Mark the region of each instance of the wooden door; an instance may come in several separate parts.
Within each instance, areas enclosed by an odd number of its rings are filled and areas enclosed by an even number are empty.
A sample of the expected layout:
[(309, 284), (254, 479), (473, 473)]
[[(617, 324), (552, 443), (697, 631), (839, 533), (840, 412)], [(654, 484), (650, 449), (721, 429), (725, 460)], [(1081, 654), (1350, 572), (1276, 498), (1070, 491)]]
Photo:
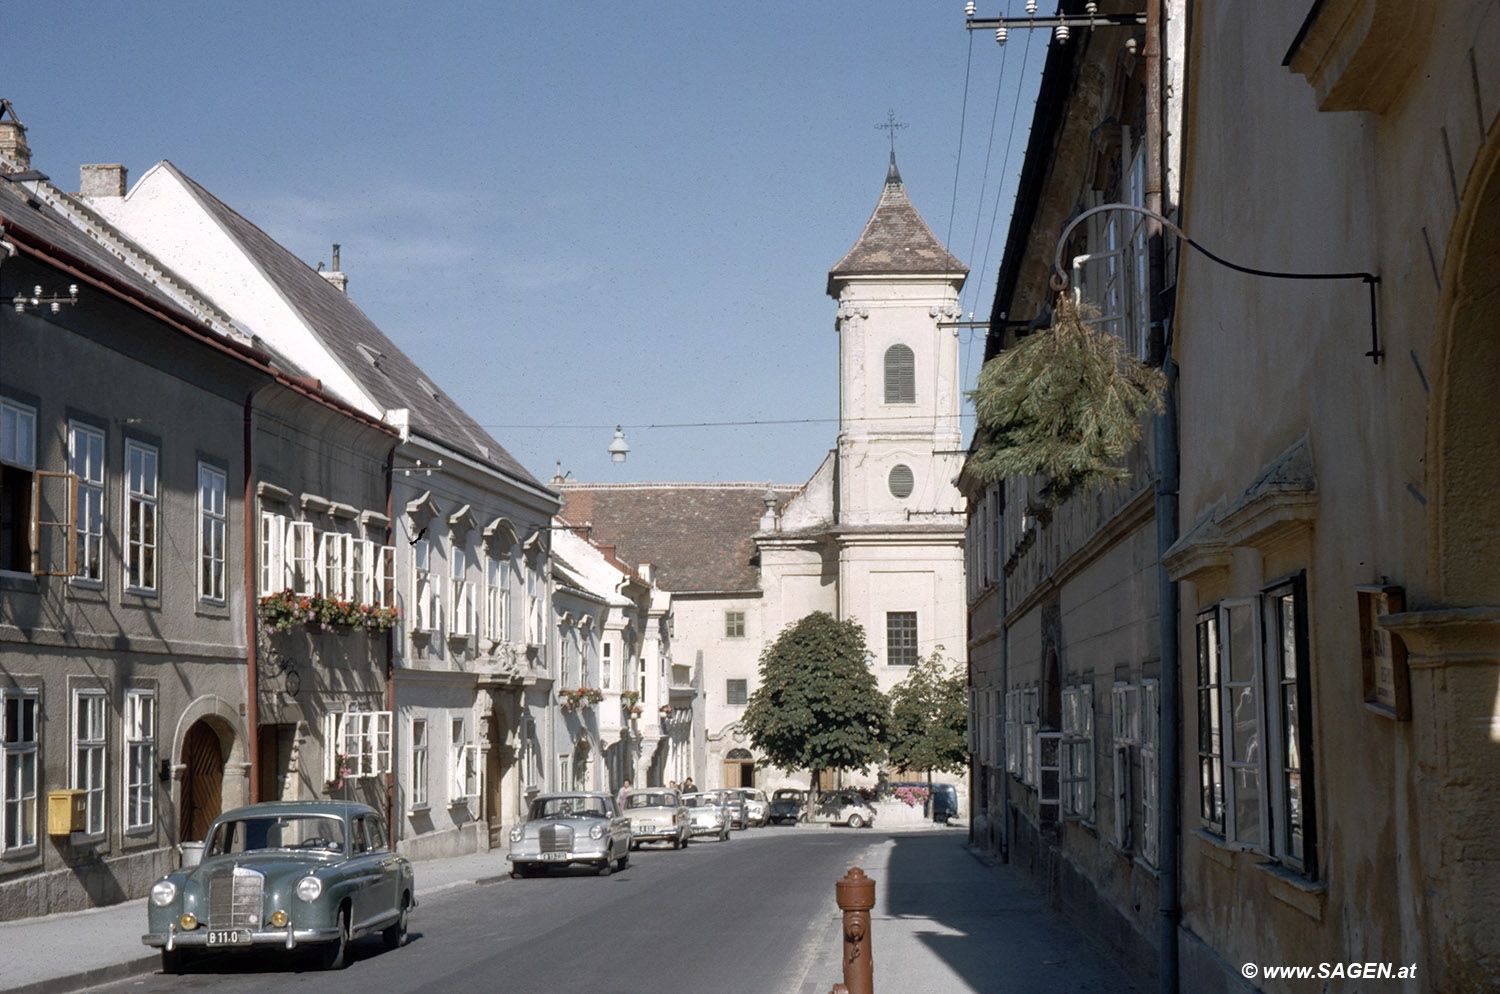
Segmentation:
[(183, 758), (186, 770), (182, 786), (182, 802), (179, 809), (179, 842), (203, 841), (212, 823), (221, 812), (224, 759), (221, 743), (216, 733), (206, 723), (199, 721), (189, 729), (183, 743)]

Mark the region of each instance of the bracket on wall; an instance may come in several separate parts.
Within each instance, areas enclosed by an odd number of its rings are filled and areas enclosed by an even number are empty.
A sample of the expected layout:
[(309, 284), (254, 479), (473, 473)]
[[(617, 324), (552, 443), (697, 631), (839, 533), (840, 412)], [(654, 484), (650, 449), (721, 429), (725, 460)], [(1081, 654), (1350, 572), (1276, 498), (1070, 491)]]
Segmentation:
[(1381, 281), (1380, 276), (1367, 272), (1319, 273), (1298, 273), (1264, 270), (1238, 264), (1220, 257), (1192, 239), (1177, 225), (1162, 215), (1139, 206), (1123, 203), (1109, 203), (1085, 210), (1072, 219), (1064, 228), (1059, 236), (1052, 266), (1053, 274), (1050, 281), (1053, 290), (1060, 293), (1068, 288), (1069, 278), (1062, 266), (1062, 255), (1069, 236), (1086, 218), (1099, 213), (1113, 211), (1128, 211), (1143, 215), (1157, 222), (1174, 233), (1184, 242), (1214, 262), (1236, 271), (1254, 276), (1282, 279), (1307, 280), (1362, 280), (1368, 287), (1370, 306), (1371, 349), (1365, 353), (1377, 366), (1385, 353), (1379, 346), (1376, 288)]

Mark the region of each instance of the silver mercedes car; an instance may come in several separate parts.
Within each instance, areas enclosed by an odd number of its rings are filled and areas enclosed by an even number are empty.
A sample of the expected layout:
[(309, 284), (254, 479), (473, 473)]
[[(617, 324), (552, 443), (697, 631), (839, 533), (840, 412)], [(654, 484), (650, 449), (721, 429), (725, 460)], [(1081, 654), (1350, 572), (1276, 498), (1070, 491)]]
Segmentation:
[(711, 836), (721, 841), (727, 841), (730, 836), (730, 815), (719, 791), (684, 794), (682, 801), (689, 811), (690, 837)]
[(625, 796), (624, 805), (630, 824), (632, 837), (631, 848), (637, 848), (646, 841), (668, 841), (674, 849), (685, 847), (690, 837), (688, 809), (684, 806), (681, 796), (676, 790), (665, 788), (649, 788), (630, 792)]
[(511, 830), (508, 858), (512, 865), (511, 876), (522, 877), (545, 871), (548, 867), (580, 863), (595, 865), (600, 876), (608, 875), (616, 868), (623, 869), (628, 863), (631, 846), (630, 819), (621, 814), (612, 796), (603, 793), (568, 792), (540, 794), (531, 801), (526, 820)]

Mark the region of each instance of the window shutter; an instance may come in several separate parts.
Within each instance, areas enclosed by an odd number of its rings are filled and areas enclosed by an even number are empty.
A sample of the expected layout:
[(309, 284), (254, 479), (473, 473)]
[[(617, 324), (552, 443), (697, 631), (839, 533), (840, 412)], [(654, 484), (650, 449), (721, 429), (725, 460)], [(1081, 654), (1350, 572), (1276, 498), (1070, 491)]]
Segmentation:
[(284, 589), (284, 564), (286, 519), (281, 515), (263, 511), (261, 516), (260, 571), (260, 586), (262, 597), (277, 593)]
[(344, 715), (340, 712), (329, 712), (324, 715), (324, 782), (336, 780), (338, 776), (338, 752), (342, 743), (342, 727)]
[(914, 351), (909, 347), (902, 344), (892, 345), (886, 352), (884, 359), (884, 401), (888, 404), (904, 404), (915, 403)]
[(379, 774), (389, 774), (392, 770), (392, 741), (393, 713), (388, 711), (374, 712), (374, 773)]
[(372, 571), (379, 587), (376, 603), (385, 608), (395, 607), (395, 580), (394, 547), (389, 545), (379, 547), (377, 558), (378, 567)]

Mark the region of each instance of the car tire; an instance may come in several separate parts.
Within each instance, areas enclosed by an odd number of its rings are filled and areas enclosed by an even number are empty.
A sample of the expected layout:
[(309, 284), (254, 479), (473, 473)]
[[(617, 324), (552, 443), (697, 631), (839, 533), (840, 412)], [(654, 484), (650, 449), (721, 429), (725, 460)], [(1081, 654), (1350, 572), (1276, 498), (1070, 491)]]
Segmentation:
[(338, 931), (338, 938), (321, 949), (321, 964), (324, 970), (341, 970), (348, 965), (348, 948), (350, 937), (349, 909), (345, 907), (339, 910), (337, 923)]
[(632, 840), (629, 845), (629, 849), (633, 851), (634, 850), (638, 849), (641, 844), (642, 843)]
[(624, 870), (628, 866), (630, 858), (628, 852), (621, 854), (618, 860), (617, 867), (618, 870)]
[(849, 816), (847, 824), (851, 828), (858, 829), (864, 826), (865, 822), (862, 816), (856, 813)]
[(597, 875), (602, 876), (609, 876), (613, 871), (615, 860), (612, 847), (606, 849), (606, 854), (604, 859), (598, 868)]
[(161, 973), (169, 975), (180, 975), (186, 972), (190, 963), (190, 954), (186, 949), (177, 948), (170, 950), (163, 948), (161, 952)]
[(397, 921), (382, 931), (382, 937), (385, 949), (389, 951), (402, 947), (406, 944), (408, 937), (408, 914), (410, 906), (409, 896), (403, 894)]

